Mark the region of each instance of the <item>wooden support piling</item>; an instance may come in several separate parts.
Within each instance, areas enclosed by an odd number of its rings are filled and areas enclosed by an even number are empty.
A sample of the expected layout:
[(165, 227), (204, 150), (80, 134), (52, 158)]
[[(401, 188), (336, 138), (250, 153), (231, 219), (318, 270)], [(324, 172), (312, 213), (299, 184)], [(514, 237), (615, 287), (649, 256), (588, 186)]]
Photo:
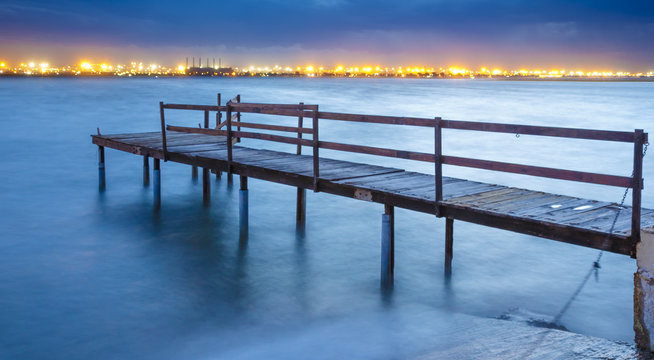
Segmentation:
[(301, 227), (305, 226), (306, 220), (306, 189), (297, 187), (297, 193), (296, 216), (296, 224)]
[(105, 164), (104, 147), (102, 146), (98, 146), (99, 152), (98, 151), (99, 160), (98, 164), (99, 184), (99, 190), (101, 191), (105, 191), (106, 189), (106, 183)]
[(381, 250), (381, 283), (382, 287), (388, 287), (393, 285), (394, 277), (394, 207), (389, 205), (385, 205), (385, 211), (382, 217), (382, 227)]
[(444, 272), (446, 276), (451, 276), (452, 271), (451, 266), (452, 266), (453, 252), (453, 224), (454, 220), (451, 218), (446, 218), (445, 241), (445, 255)]
[(154, 184), (153, 188), (154, 204), (155, 208), (160, 208), (161, 204), (161, 188), (160, 165), (160, 160), (157, 158), (153, 158), (153, 178)]
[(143, 186), (145, 187), (149, 186), (150, 181), (149, 164), (149, 158), (147, 155), (143, 156)]
[(207, 168), (203, 168), (202, 173), (203, 171), (203, 176), (202, 180), (203, 186), (203, 200), (205, 204), (210, 202), (211, 192), (210, 173), (210, 169)]
[(249, 212), (248, 203), (248, 199), (247, 176), (240, 176), (239, 204), (239, 222), (241, 234), (247, 233), (248, 229), (248, 220)]
[(197, 180), (198, 176), (198, 170), (197, 166), (192, 166), (192, 178), (193, 180)]

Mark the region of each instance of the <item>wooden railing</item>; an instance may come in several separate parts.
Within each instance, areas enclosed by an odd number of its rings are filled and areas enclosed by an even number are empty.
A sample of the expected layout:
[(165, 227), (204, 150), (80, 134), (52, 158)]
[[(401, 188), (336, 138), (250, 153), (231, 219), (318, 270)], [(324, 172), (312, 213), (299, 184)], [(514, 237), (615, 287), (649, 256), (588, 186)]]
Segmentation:
[[(440, 216), (443, 197), (442, 184), (442, 168), (443, 164), (580, 182), (628, 188), (632, 188), (632, 239), (638, 242), (640, 231), (641, 196), (643, 186), (642, 169), (644, 144), (648, 142), (648, 135), (639, 129), (631, 132), (554, 127), (447, 120), (438, 117), (431, 119), (425, 118), (367, 115), (329, 112), (320, 112), (318, 105), (298, 104), (280, 104), (240, 103), (240, 95), (222, 106), (198, 105), (166, 104), (160, 103), (163, 147), (166, 155), (166, 130), (193, 133), (226, 136), (228, 149), (228, 168), (231, 172), (233, 138), (249, 138), (297, 145), (297, 153), (301, 154), (301, 146), (313, 147), (313, 191), (319, 191), (319, 148), (435, 163), (435, 185), (436, 215)], [(632, 177), (577, 171), (452, 156), (442, 154), (442, 129), (451, 129), (592, 140), (634, 143), (633, 172)], [(427, 153), (358, 145), (324, 141), (319, 140), (319, 119), (341, 121), (396, 125), (402, 125), (434, 128), (434, 153)], [(209, 111), (226, 112), (226, 120), (214, 129), (209, 129), (205, 119), (205, 128), (196, 128), (165, 125), (164, 109), (175, 109), (204, 111), (207, 120)], [(298, 118), (298, 127), (244, 122), (240, 118), (240, 113), (250, 113), (294, 117)], [(242, 131), (241, 128), (297, 133), (297, 137)], [(304, 117), (312, 119), (312, 128), (304, 128), (303, 121)], [(311, 140), (301, 138), (303, 134), (312, 134)], [(237, 126), (237, 130), (233, 132), (232, 126)]]

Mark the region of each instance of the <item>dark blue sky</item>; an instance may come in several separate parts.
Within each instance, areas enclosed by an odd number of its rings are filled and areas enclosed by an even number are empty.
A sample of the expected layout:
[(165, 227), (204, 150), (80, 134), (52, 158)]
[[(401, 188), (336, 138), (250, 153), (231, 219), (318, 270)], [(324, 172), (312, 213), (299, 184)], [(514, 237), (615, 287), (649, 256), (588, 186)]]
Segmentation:
[(654, 70), (654, 0), (627, 0), (619, 1), (597, 0), (443, 0), (365, 1), (343, 0), (291, 0), (195, 1), (191, 2), (106, 0), (85, 2), (76, 0), (50, 1), (26, 1), (4, 0), (0, 10), (0, 57), (10, 60), (64, 62), (75, 62), (84, 57), (92, 61), (127, 61), (133, 58), (146, 62), (182, 63), (186, 56), (222, 57), (225, 63), (236, 65), (318, 63), (331, 66), (335, 63), (415, 64), (522, 67), (527, 66), (581, 68), (643, 70)]

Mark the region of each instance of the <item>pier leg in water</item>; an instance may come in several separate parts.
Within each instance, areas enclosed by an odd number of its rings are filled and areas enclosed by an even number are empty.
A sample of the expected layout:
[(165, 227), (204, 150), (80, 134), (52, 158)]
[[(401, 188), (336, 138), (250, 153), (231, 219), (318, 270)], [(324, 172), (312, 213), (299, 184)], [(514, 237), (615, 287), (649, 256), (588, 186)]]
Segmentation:
[(641, 230), (641, 239), (637, 246), (637, 271), (634, 275), (634, 320), (635, 342), (638, 347), (649, 352), (653, 352), (654, 338), (654, 226)]
[(384, 288), (388, 288), (393, 286), (394, 278), (394, 207), (389, 205), (385, 205), (385, 211), (382, 217), (382, 227), (381, 250), (381, 286)]
[(248, 205), (248, 201), (247, 176), (240, 176), (239, 206), (239, 222), (241, 234), (247, 234), (248, 230), (248, 218), (249, 212)]
[(197, 166), (192, 166), (192, 180), (196, 181), (198, 178), (198, 170)]
[(99, 184), (99, 190), (101, 191), (105, 191), (106, 187), (105, 165), (104, 148), (103, 146), (99, 146), (99, 160), (98, 164)]
[(215, 174), (216, 174), (216, 179), (217, 181), (221, 179), (222, 175), (222, 171), (218, 170), (217, 170)]
[(297, 188), (297, 195), (296, 218), (296, 224), (298, 229), (302, 229), (305, 227), (306, 219), (306, 189), (302, 188)]
[(150, 181), (149, 164), (149, 158), (146, 154), (143, 158), (143, 186), (145, 187), (149, 186)]
[(155, 208), (160, 208), (161, 204), (161, 189), (160, 166), (160, 160), (154, 157), (153, 162), (153, 177), (154, 185), (153, 190), (154, 200), (154, 204)]
[(203, 185), (203, 202), (207, 205), (210, 201), (211, 190), (210, 177), (210, 170), (207, 168), (203, 168), (203, 179), (202, 177)]
[(453, 246), (453, 222), (454, 220), (450, 218), (446, 218), (445, 243), (445, 255), (444, 272), (446, 277), (450, 277), (452, 272)]

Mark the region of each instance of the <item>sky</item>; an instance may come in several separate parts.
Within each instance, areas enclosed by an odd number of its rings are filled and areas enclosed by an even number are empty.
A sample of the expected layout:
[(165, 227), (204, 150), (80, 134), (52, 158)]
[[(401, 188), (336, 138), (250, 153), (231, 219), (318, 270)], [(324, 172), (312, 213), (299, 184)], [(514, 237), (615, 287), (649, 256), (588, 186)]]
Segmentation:
[(384, 65), (413, 65), (522, 68), (560, 68), (594, 70), (654, 71), (654, 0), (400, 0), (396, 1), (308, 0), (155, 1), (121, 0), (82, 1), (78, 0), (30, 1), (3, 0), (0, 9), (0, 58), (6, 61), (43, 61), (58, 65), (77, 63), (83, 59), (92, 62), (128, 62), (134, 60), (150, 63), (155, 62), (171, 66), (184, 63), (186, 57), (221, 58), (225, 66), (318, 64), (327, 66), (355, 64)]

